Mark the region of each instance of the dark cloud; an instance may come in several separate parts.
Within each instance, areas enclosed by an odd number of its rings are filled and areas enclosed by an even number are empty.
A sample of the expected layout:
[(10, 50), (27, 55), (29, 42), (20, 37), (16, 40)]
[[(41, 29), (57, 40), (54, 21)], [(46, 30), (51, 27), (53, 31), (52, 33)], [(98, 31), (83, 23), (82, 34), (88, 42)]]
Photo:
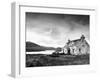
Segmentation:
[[(42, 13), (26, 13), (26, 27), (27, 25), (29, 29), (30, 28), (37, 27), (38, 24), (44, 25), (42, 24), (46, 25), (44, 24), (49, 25), (53, 26), (52, 25), (52, 23), (56, 25), (57, 24), (61, 25), (62, 27), (68, 27), (72, 30), (73, 30), (78, 27), (76, 26), (77, 24), (82, 25), (84, 25), (79, 27), (81, 28), (81, 27), (85, 26), (83, 27), (89, 27), (89, 15), (79, 15), (65, 14), (56, 14)], [(64, 25), (66, 25), (66, 26), (62, 26)]]
[(66, 17), (68, 22), (69, 21), (81, 24), (82, 25), (89, 25), (89, 15), (65, 15), (65, 19)]

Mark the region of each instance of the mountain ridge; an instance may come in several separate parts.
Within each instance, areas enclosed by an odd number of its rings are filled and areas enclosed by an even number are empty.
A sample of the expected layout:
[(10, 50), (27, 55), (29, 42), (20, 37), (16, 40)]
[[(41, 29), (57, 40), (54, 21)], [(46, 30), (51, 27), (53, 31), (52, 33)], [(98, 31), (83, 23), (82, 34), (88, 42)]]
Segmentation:
[(51, 50), (55, 50), (57, 48), (52, 47), (42, 46), (33, 42), (27, 41), (26, 44), (26, 52), (30, 52), (39, 51)]

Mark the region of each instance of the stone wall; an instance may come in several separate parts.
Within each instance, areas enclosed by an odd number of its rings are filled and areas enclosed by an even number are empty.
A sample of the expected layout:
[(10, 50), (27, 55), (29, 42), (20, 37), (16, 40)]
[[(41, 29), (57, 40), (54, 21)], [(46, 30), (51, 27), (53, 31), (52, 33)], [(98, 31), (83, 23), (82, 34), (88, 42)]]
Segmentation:
[(82, 40), (81, 39), (77, 40), (74, 40), (69, 42), (65, 45), (63, 49), (65, 54), (68, 54), (68, 48), (70, 48), (70, 52), (72, 55), (76, 55), (89, 54), (90, 53), (90, 49), (89, 45), (86, 40)]

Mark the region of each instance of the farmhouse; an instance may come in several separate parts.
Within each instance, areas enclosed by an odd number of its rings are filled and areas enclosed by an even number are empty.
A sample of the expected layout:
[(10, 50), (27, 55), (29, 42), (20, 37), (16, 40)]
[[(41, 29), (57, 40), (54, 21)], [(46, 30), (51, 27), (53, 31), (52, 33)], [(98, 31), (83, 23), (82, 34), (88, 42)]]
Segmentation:
[(68, 41), (63, 48), (63, 52), (66, 54), (79, 55), (85, 54), (89, 54), (90, 52), (90, 47), (86, 40), (85, 41), (85, 36), (83, 35), (79, 38), (81, 39), (72, 40), (68, 40)]

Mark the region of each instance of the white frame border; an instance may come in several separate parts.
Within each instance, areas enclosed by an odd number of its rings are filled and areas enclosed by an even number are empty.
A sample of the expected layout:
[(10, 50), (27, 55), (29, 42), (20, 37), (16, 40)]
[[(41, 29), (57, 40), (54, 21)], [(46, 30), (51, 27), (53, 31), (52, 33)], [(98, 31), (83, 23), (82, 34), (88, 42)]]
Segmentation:
[[(93, 32), (89, 35), (93, 35), (91, 37), (91, 41), (89, 42), (93, 43), (90, 45), (93, 47), (90, 47), (94, 50), (91, 51), (95, 53), (95, 50), (92, 48), (94, 48), (95, 44), (95, 41), (93, 41), (95, 38), (96, 32), (94, 31), (96, 31), (95, 27), (96, 29), (95, 24), (95, 15), (96, 9), (94, 8), (78, 7), (78, 8), (70, 6), (66, 7), (68, 8), (60, 7), (55, 7), (39, 6), (31, 6), (34, 4), (18, 3), (14, 3), (16, 2), (12, 3), (12, 17), (11, 15), (12, 19), (11, 27), (12, 25), (11, 33), (12, 31), (11, 35), (12, 39), (11, 37), (12, 46), (11, 44), (12, 47), (11, 52), (11, 59), (12, 57), (11, 64), (11, 75), (14, 77), (30, 76), (33, 76), (29, 74), (31, 73), (24, 70), (21, 74), (21, 70), (24, 69), (20, 66), (22, 62), (21, 57), (22, 54), (19, 52), (21, 52), (20, 48), (22, 43), (21, 43), (20, 39), (21, 37), (21, 33), (20, 28), (22, 28), (21, 25), (20, 20), (21, 22), (20, 17), (20, 11), (21, 11), (20, 7), (22, 6), (26, 6), (30, 7), (28, 6), (36, 7), (49, 8), (53, 9), (51, 8), (55, 9), (53, 8), (58, 9), (70, 9), (68, 10), (72, 9), (77, 10), (82, 10), (80, 11), (84, 10), (88, 10), (93, 11), (93, 17), (92, 15), (93, 20), (92, 18), (90, 25), (93, 27), (91, 29), (90, 27), (90, 32)], [(56, 69), (55, 72), (56, 71), (53, 75), (60, 72), (64, 74), (69, 73), (75, 73), (77, 72), (77, 68), (81, 68), (84, 66), (74, 66), (75, 69), (71, 70), (69, 69), (71, 69), (69, 65), (67, 68), (67, 71), (68, 72), (62, 71), (66, 69), (64, 66), (59, 66), (61, 67), (53, 67), (53, 69), (52, 69), (49, 67), (42, 67), (43, 70), (42, 71), (40, 67), (38, 68), (34, 68), (35, 71), (36, 69), (35, 73), (38, 69), (40, 72), (40, 74), (36, 74), (35, 76), (37, 75), (41, 75), (41, 74), (45, 75), (52, 74), (54, 71), (54, 69)], [(93, 60), (94, 58), (94, 62), (92, 59), (93, 65), (88, 68), (88, 69), (91, 68), (91, 69), (87, 71), (87, 69), (83, 69), (84, 70), (80, 69), (79, 72), (79, 73), (82, 72), (92, 72), (90, 71), (94, 72), (96, 67), (96, 64), (94, 64), (95, 62), (96, 60), (97, 59), (92, 56), (96, 56), (94, 54), (90, 57), (92, 57)], [(44, 70), (44, 74), (42, 73)], [(86, 65), (85, 65), (86, 67), (88, 66)], [(92, 22), (92, 26), (91, 24)], [(58, 70), (60, 71), (57, 71)]]

